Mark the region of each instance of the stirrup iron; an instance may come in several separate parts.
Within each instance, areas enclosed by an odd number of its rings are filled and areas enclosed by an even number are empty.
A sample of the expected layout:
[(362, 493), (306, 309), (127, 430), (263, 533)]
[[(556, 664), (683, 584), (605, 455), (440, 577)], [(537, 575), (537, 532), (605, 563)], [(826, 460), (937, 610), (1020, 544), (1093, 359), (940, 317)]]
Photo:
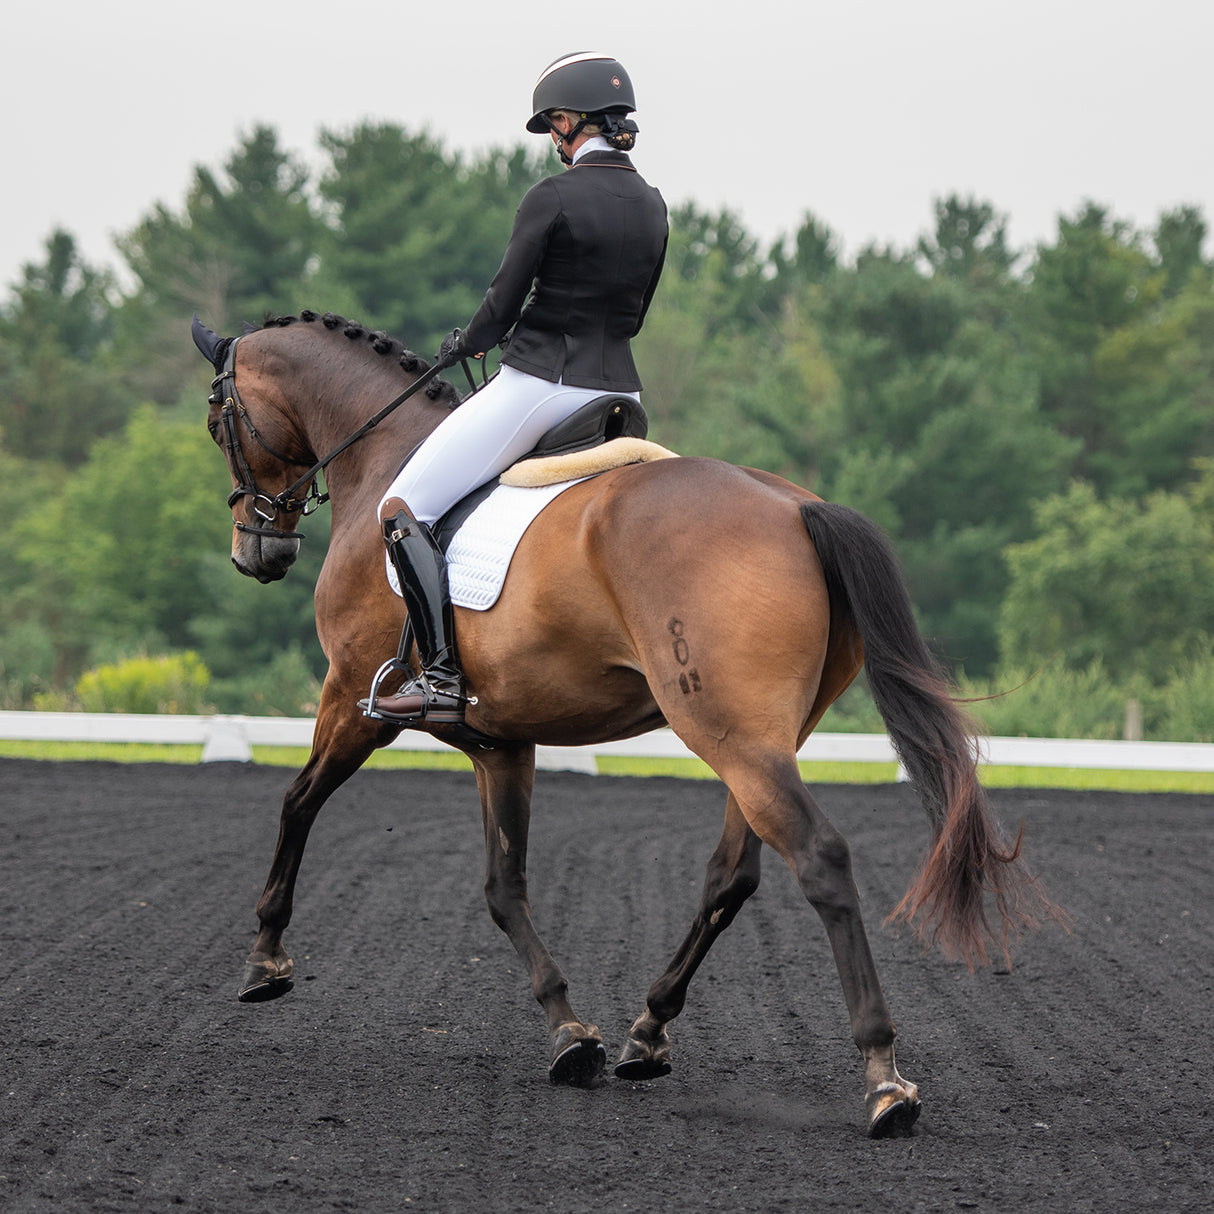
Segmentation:
[(374, 707), (379, 698), (381, 684), (387, 676), (396, 671), (402, 671), (408, 676), (413, 676), (412, 667), (400, 655), (386, 660), (378, 669), (373, 678), (369, 694), (365, 701), (360, 701), (360, 706), (365, 717), (376, 720), (388, 720), (382, 714), (376, 711)]

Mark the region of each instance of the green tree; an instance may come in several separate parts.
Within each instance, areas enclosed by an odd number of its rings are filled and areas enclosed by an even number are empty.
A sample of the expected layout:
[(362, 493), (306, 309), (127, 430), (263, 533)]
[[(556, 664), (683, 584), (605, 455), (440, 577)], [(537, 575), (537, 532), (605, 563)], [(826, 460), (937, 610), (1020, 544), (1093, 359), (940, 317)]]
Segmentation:
[(792, 238), (775, 241), (769, 253), (770, 276), (776, 293), (781, 299), (799, 294), (808, 287), (825, 282), (839, 269), (839, 241), (834, 232), (814, 215), (807, 213)]
[(259, 124), (227, 159), (222, 175), (198, 165), (182, 211), (176, 214), (161, 202), (135, 228), (118, 242), (145, 301), (187, 318), (196, 309), (206, 310), (213, 328), (230, 330), (244, 320), (256, 322), (267, 312), (284, 311), (284, 303), (298, 298), (315, 250), (317, 226), (306, 191), (307, 169), (290, 154), (280, 149), (274, 130)]
[(199, 404), (194, 413), (172, 414), (146, 405), (137, 410), (121, 434), (96, 442), (86, 463), (72, 479), (70, 494), (59, 492), (22, 517), (16, 556), (24, 581), (4, 610), (11, 624), (41, 622), (55, 645), (54, 686), (65, 690), (85, 668), (132, 657), (195, 650), (213, 676), (212, 698), (221, 703), (226, 678), (244, 677), (294, 642), (322, 672), (324, 663), (315, 640), (311, 597), (325, 544), (324, 527), (304, 527), (311, 538), (297, 569), (281, 583), (263, 588), (240, 576), (228, 563), (232, 522), (224, 503), (231, 486), (224, 460), (206, 433)]
[[(809, 488), (820, 487), (822, 465), (845, 429), (845, 406), (839, 374), (827, 350), (823, 335), (823, 291), (815, 284), (807, 283), (797, 293), (786, 296), (778, 322), (764, 330), (763, 339), (753, 338), (746, 344), (751, 362), (745, 373), (732, 375), (724, 401), (733, 421), (722, 429), (730, 444), (730, 458), (737, 462), (768, 469)], [(743, 349), (741, 339), (735, 339), (735, 347)]]
[(29, 545), (26, 538), (27, 522), (42, 512), (47, 504), (61, 498), (66, 474), (59, 465), (23, 459), (7, 451), (0, 432), (0, 483), (22, 490), (12, 495), (5, 527), (0, 528), (0, 708), (15, 709), (28, 706), (34, 694), (53, 685), (56, 678), (56, 648), (49, 621), (56, 609), (55, 601), (43, 602), (38, 593), (39, 570), (49, 563), (47, 551)]
[(981, 723), (985, 732), (993, 736), (1117, 739), (1124, 735), (1127, 700), (1141, 694), (1146, 688), (1115, 681), (1098, 659), (1085, 668), (1073, 669), (1057, 661), (1024, 668), (1003, 668), (993, 678), (981, 681), (964, 680), (961, 695), (974, 700), (966, 707)]
[[(221, 543), (195, 552), (203, 578), (203, 594), (187, 625), (194, 648), (202, 655), (213, 677), (208, 693), (220, 711), (297, 715), (309, 704), (315, 708), (327, 665), (316, 636), (313, 595), (327, 547), (328, 517), (320, 511), (305, 521), (299, 559), (284, 580), (264, 586), (238, 573), (229, 560), (230, 531)], [(216, 513), (223, 520), (222, 501), (215, 501)]]
[(141, 222), (117, 242), (137, 285), (119, 313), (119, 341), (125, 352), (143, 351), (143, 360), (129, 359), (133, 381), (144, 395), (164, 404), (177, 401), (183, 383), (196, 382), (202, 372), (188, 333), (190, 317), (197, 310), (217, 332), (239, 332), (242, 322), (259, 323), (267, 313), (286, 313), (308, 305), (308, 287), (320, 229), (307, 191), (308, 173), (303, 164), (280, 147), (274, 129), (260, 124), (243, 138), (220, 172), (198, 165), (181, 212), (158, 202)]
[(109, 355), (112, 339), (113, 280), (109, 274), (89, 266), (79, 255), (72, 235), (58, 229), (47, 239), (45, 261), (24, 265), (22, 279), (0, 312), (0, 430), (10, 451), (27, 457), (81, 463), (93, 438), (118, 428), (130, 407), (122, 379)]
[[(1089, 635), (1102, 580), (1145, 581), (1161, 598), (1120, 599), (1122, 614), (1158, 612), (1181, 643), (1150, 653), (1180, 680), (1202, 627), (1203, 590), (1191, 595), (1192, 619), (1173, 604), (1177, 587), (1135, 555), (1124, 572), (1103, 533), (1136, 520), (1146, 530), (1135, 548), (1203, 578), (1210, 474), (1193, 479), (1193, 457), (1214, 457), (1214, 269), (1205, 254), (1206, 222), (1195, 206), (1168, 211), (1144, 234), (1091, 205), (1059, 220), (1058, 237), (1024, 260), (1007, 245), (1007, 220), (983, 200), (953, 196), (935, 202), (931, 231), (909, 251), (869, 248), (845, 265), (832, 231), (812, 214), (766, 251), (735, 214), (686, 203), (673, 209), (666, 273), (636, 348), (654, 438), (676, 449), (768, 468), (866, 512), (892, 533), (927, 630), (975, 676), (991, 671), (999, 649), (1001, 604), (1005, 660), (1036, 664), (1051, 640), (1049, 609), (1064, 613), (1057, 635)], [(197, 651), (214, 677), (207, 695), (221, 708), (293, 711), (310, 700), (325, 666), (312, 632), (311, 592), (325, 546), (326, 514), (309, 520), (298, 566), (284, 582), (261, 588), (230, 569), (226, 470), (199, 423), (209, 373), (186, 336), (191, 311), (228, 333), (263, 314), (319, 306), (388, 330), (427, 354), (450, 327), (467, 321), (498, 265), (521, 194), (557, 163), (524, 147), (454, 155), (428, 134), (369, 123), (320, 136), (327, 164), (315, 182), (266, 126), (244, 135), (221, 169), (198, 167), (181, 206), (157, 205), (121, 242), (133, 288), (122, 298), (109, 276), (83, 263), (69, 234), (57, 231), (0, 308), (0, 476), (24, 489), (0, 540), (0, 697), (20, 704), (50, 687), (67, 694), (84, 668), (142, 653)], [(1067, 656), (1066, 685), (1126, 687), (1142, 675), (1097, 658), (1129, 632)], [(1078, 608), (1066, 597), (1065, 570), (1075, 550), (1086, 596)], [(1034, 501), (1073, 505), (1070, 541)], [(1086, 481), (1084, 500), (1064, 492), (1071, 476)], [(1035, 585), (1029, 571), (1040, 566), (1058, 580)], [(1186, 690), (1194, 716), (1204, 699)]]
[(522, 196), (531, 185), (554, 170), (552, 163), (520, 146), (511, 150), (493, 149), (473, 161), (446, 152), (441, 143), (426, 133), (411, 134), (395, 123), (364, 123), (347, 132), (323, 131), (320, 141), (331, 162), (318, 183), (327, 222), (316, 289), (326, 295), (326, 309), (345, 308), (374, 328), (385, 329), (428, 355), (447, 331), (470, 320), (501, 261)]
[(693, 287), (707, 340), (723, 332), (745, 332), (764, 322), (763, 306), (771, 303), (772, 293), (766, 282), (767, 270), (758, 242), (735, 213), (725, 208), (714, 213), (703, 211), (691, 202), (672, 208), (669, 218), (671, 233), (663, 275), (663, 288), (672, 280)]
[(1043, 409), (1060, 430), (1079, 439), (1081, 446), (1072, 471), (1107, 496), (1135, 497), (1156, 488), (1175, 490), (1187, 482), (1193, 457), (1214, 454), (1214, 421), (1209, 406), (1214, 379), (1209, 349), (1211, 272), (1199, 256), (1205, 223), (1193, 208), (1164, 215), (1155, 236), (1157, 254), (1153, 258), (1142, 236), (1126, 224), (1112, 220), (1102, 208), (1089, 205), (1076, 219), (1060, 221), (1057, 245), (1039, 249), (1025, 306), (1026, 341), (1041, 380)]
[(917, 251), (926, 261), (934, 274), (960, 279), (974, 286), (990, 285), (997, 286), (1007, 283), (1016, 259), (1007, 246), (1007, 218), (997, 213), (991, 203), (951, 195), (934, 203), (936, 225), (933, 237), (920, 238)]
[(861, 509), (890, 532), (902, 557), (925, 627), (951, 655), (976, 671), (988, 670), (998, 654), (994, 620), (1008, 577), (999, 553), (1006, 544), (1031, 534), (1031, 502), (1062, 487), (1073, 449), (1040, 413), (1035, 376), (1026, 361), (1012, 321), (1016, 288), (1009, 284), (1002, 295), (987, 277), (975, 287), (958, 275), (925, 274), (913, 258), (870, 249), (861, 256), (853, 273), (832, 277), (820, 310), (825, 349), (838, 377), (841, 403), (831, 414), (839, 422), (820, 455), (820, 493)]
[(634, 343), (655, 439), (683, 451), (764, 467), (803, 483), (815, 479), (821, 423), (807, 421), (807, 411), (828, 409), (837, 402), (836, 379), (821, 344), (815, 307), (822, 281), (835, 271), (835, 237), (816, 220), (808, 216), (792, 241), (776, 242), (770, 265), (760, 256), (758, 243), (731, 211), (708, 213), (689, 203), (671, 211), (669, 241), (663, 278), (641, 334)]
[(1090, 381), (1108, 425), (1101, 450), (1089, 451), (1084, 462), (1091, 478), (1106, 494), (1128, 496), (1159, 488), (1177, 490), (1190, 478), (1193, 459), (1214, 454), (1214, 301), (1209, 285), (1194, 281), (1179, 296), (1161, 300), (1148, 318), (1109, 334), (1091, 357)]
[(1006, 551), (1011, 580), (1000, 618), (1000, 646), (1005, 665), (1025, 669), (1057, 657), (1069, 670), (1084, 670), (1097, 660), (1115, 681), (1138, 676), (1158, 685), (1204, 647), (1214, 630), (1214, 465), (1207, 463), (1200, 478), (1183, 493), (1156, 492), (1138, 501), (1116, 497), (1102, 502), (1091, 485), (1076, 482), (1067, 492), (1045, 500), (1036, 508), (1037, 536)]
[(1202, 212), (1197, 207), (1181, 207), (1162, 214), (1155, 230), (1154, 239), (1157, 261), (1165, 276), (1164, 295), (1170, 297), (1176, 296), (1197, 277), (1208, 285), (1211, 267), (1203, 256), (1203, 247), (1209, 231)]
[(1127, 224), (1110, 219), (1105, 209), (1089, 203), (1075, 219), (1060, 218), (1057, 243), (1039, 248), (1032, 270), (1032, 286), (1026, 300), (1026, 336), (1041, 382), (1042, 407), (1055, 426), (1081, 443), (1073, 474), (1096, 484), (1103, 491), (1134, 495), (1145, 487), (1125, 444), (1124, 422), (1110, 379), (1100, 373), (1099, 362), (1110, 347), (1125, 346), (1151, 316), (1163, 286), (1163, 276), (1153, 268), (1139, 236)]
[(202, 424), (170, 420), (148, 405), (138, 408), (121, 433), (95, 442), (86, 463), (73, 477), (71, 495), (63, 495), (25, 522), (25, 552), (54, 551), (57, 557), (43, 566), (33, 599), (54, 605), (56, 638), (63, 651), (60, 678), (73, 677), (87, 666), (136, 654), (189, 648), (188, 622), (204, 595), (197, 559), (198, 546), (227, 542), (227, 512), (199, 513), (209, 502), (222, 502), (230, 487), (223, 469), (214, 467), (210, 441)]

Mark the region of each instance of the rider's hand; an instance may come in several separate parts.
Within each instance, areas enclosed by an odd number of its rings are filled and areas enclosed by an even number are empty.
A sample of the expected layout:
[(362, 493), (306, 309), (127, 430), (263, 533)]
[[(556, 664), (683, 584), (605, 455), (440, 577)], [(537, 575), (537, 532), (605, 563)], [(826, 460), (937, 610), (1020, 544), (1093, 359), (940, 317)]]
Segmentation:
[(464, 347), (463, 334), (459, 328), (455, 328), (442, 341), (435, 361), (440, 369), (447, 369), (470, 356)]

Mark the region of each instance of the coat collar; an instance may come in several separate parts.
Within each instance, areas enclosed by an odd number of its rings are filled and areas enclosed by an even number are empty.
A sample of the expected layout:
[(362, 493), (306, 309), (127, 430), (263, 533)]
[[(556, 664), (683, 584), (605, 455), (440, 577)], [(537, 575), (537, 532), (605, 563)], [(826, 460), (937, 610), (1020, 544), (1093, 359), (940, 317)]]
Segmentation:
[(586, 153), (578, 158), (574, 168), (579, 168), (583, 166), (605, 166), (621, 168), (636, 171), (629, 156), (625, 153), (612, 150), (606, 151), (595, 150)]

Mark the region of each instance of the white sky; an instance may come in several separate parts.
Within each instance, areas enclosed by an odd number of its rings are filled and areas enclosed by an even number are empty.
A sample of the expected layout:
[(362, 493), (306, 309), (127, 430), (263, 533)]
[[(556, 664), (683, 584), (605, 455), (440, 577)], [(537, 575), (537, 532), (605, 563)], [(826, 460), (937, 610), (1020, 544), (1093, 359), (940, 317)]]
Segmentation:
[(316, 133), (371, 118), (428, 128), (450, 147), (473, 151), (523, 140), (533, 81), (546, 63), (570, 49), (604, 49), (623, 60), (636, 87), (642, 133), (635, 160), (672, 205), (691, 198), (707, 210), (727, 205), (764, 241), (795, 231), (807, 210), (838, 233), (849, 256), (873, 240), (906, 248), (932, 227), (932, 200), (950, 193), (973, 194), (1007, 216), (1012, 246), (1021, 250), (1054, 235), (1057, 219), (1092, 198), (1141, 228), (1152, 227), (1162, 210), (1193, 203), (1214, 225), (1214, 134), (1209, 86), (1214, 14), (1211, 0), (965, 0), (703, 1), (631, 0), (569, 5), (522, 0), (456, 0), (448, 4), (371, 0), (202, 0), (62, 0), (10, 7), (4, 18), (0, 108), (5, 120), (0, 237), (0, 299), (57, 224), (70, 230), (91, 263), (117, 263), (111, 237), (132, 227), (158, 200), (179, 211), (196, 163), (218, 168), (256, 122), (274, 125), (285, 148), (316, 162)]

